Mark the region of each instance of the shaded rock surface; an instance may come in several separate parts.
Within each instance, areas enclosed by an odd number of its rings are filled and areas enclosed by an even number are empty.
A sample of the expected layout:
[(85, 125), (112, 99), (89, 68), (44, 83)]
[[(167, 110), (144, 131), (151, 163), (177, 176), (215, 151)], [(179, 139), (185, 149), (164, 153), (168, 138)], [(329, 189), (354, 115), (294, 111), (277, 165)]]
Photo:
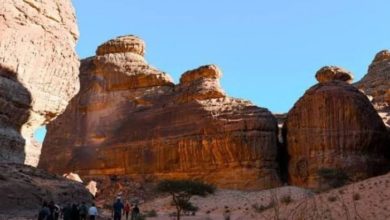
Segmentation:
[(40, 126), (47, 123), (64, 111), (69, 101), (79, 90), (78, 76), (79, 62), (74, 50), (76, 41), (78, 37), (78, 32), (73, 8), (70, 0), (43, 0), (39, 1), (25, 0), (2, 0), (0, 4), (0, 135), (0, 162), (13, 162), (37, 165), (42, 145), (34, 143), (33, 136), (34, 131)]
[(364, 91), (365, 94), (368, 95), (373, 105), (378, 112), (389, 129), (390, 129), (390, 51), (384, 50), (378, 53), (369, 67), (368, 72), (360, 81), (355, 84), (356, 87)]
[(82, 61), (80, 77), (81, 81), (81, 89), (78, 95), (72, 100), (65, 113), (48, 126), (48, 130), (44, 143), (40, 167), (59, 173), (74, 171), (83, 176), (108, 175), (151, 176), (155, 178), (197, 178), (216, 184), (220, 187), (254, 189), (276, 186), (279, 182), (277, 175), (277, 121), (267, 109), (257, 107), (247, 101), (226, 96), (219, 83), (221, 72), (215, 65), (208, 65), (184, 73), (178, 85), (174, 84), (169, 75), (148, 65), (143, 56), (144, 52), (144, 42), (135, 36), (125, 36), (107, 42), (98, 48), (96, 56)]
[(319, 181), (318, 172), (322, 169), (326, 168), (340, 171), (346, 174), (351, 180), (355, 180), (379, 174), (388, 168), (388, 161), (385, 157), (389, 150), (389, 144), (386, 140), (386, 130), (385, 126), (366, 96), (353, 86), (338, 79), (316, 84), (303, 95), (289, 112), (284, 127), (284, 134), (289, 158), (288, 171), (290, 184), (308, 187), (319, 187)]
[(0, 202), (0, 217), (4, 214), (10, 214), (15, 213), (14, 217), (17, 216), (22, 216), (30, 211), (37, 212), (41, 206), (43, 201), (54, 201), (58, 204), (63, 205), (68, 203), (79, 202), (83, 201), (88, 202), (92, 202), (92, 196), (82, 184), (77, 182), (68, 180), (58, 175), (54, 175), (40, 169), (20, 164), (12, 164), (2, 163), (0, 166), (0, 193), (1, 197)]

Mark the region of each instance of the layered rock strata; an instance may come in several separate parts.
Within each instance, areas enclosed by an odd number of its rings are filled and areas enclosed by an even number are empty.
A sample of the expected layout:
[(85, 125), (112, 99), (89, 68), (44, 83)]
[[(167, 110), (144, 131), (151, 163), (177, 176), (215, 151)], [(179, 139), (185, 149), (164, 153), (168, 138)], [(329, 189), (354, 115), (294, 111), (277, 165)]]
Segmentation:
[(48, 131), (43, 146), (43, 151), (40, 167), (59, 173), (73, 171), (83, 176), (104, 175), (123, 175), (156, 178), (185, 178), (200, 179), (227, 188), (257, 189), (271, 187), (279, 184), (277, 173), (277, 121), (267, 109), (257, 107), (247, 101), (226, 96), (219, 83), (221, 72), (215, 65), (208, 65), (183, 73), (179, 84), (175, 85), (169, 75), (148, 65), (143, 56), (145, 49), (144, 42), (135, 36), (123, 36), (105, 43), (97, 48), (97, 55), (82, 61), (80, 77), (81, 81), (81, 89), (78, 95), (72, 100), (65, 113), (48, 126)]
[(336, 174), (346, 175), (351, 181), (375, 175), (388, 169), (388, 161), (385, 157), (390, 147), (386, 141), (386, 130), (385, 126), (366, 96), (353, 86), (348, 83), (352, 78), (349, 72), (337, 67), (325, 67), (317, 72), (316, 77), (320, 82), (312, 87), (301, 97), (288, 114), (284, 127), (284, 133), (289, 159), (288, 170), (289, 180), (291, 184), (300, 186), (316, 188), (321, 184), (320, 173), (326, 169)]
[(2, 0), (0, 4), (0, 137), (0, 162), (13, 162), (37, 165), (42, 145), (33, 142), (33, 133), (38, 127), (49, 122), (65, 110), (69, 100), (76, 94), (79, 88), (78, 77), (79, 62), (74, 49), (78, 34), (73, 7), (70, 0), (43, 0), (39, 1), (25, 0)]
[(371, 64), (368, 69), (368, 73), (361, 80), (354, 85), (363, 91), (367, 95), (387, 126), (390, 131), (390, 51), (384, 50), (378, 53)]

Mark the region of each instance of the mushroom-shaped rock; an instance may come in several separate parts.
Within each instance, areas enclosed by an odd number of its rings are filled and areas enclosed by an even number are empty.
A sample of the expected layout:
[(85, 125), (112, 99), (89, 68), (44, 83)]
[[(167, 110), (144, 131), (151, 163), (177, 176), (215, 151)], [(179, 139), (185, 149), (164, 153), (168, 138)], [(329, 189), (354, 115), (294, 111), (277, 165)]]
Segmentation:
[(351, 83), (353, 79), (353, 77), (352, 73), (347, 70), (344, 69), (336, 66), (326, 66), (317, 71), (316, 75), (316, 79), (321, 83), (337, 80), (346, 82)]
[(104, 43), (97, 48), (96, 53), (97, 55), (101, 55), (117, 53), (135, 53), (144, 56), (145, 52), (145, 45), (144, 41), (136, 36), (132, 35), (128, 35), (126, 36), (122, 36), (108, 41)]
[(180, 80), (180, 83), (178, 87), (178, 102), (189, 102), (195, 100), (205, 100), (209, 99), (222, 98), (226, 96), (220, 85), (219, 80), (222, 74), (219, 68), (215, 65), (205, 65), (193, 70), (188, 71), (183, 74)]
[(320, 174), (323, 169), (329, 169), (346, 175), (352, 180), (373, 176), (387, 170), (388, 161), (385, 157), (390, 147), (386, 141), (386, 128), (367, 97), (356, 88), (345, 82), (337, 80), (315, 84), (303, 95), (289, 112), (283, 130), (289, 158), (288, 172), (290, 184), (313, 188), (320, 187), (322, 181)]
[(174, 85), (167, 79), (168, 75), (147, 65), (143, 57), (133, 52), (125, 53), (104, 53), (83, 61), (81, 67), (81, 91), (72, 101), (67, 110), (54, 122), (47, 126), (48, 131), (44, 143), (40, 166), (53, 172), (64, 173), (72, 171), (78, 173), (87, 179), (92, 179), (96, 175), (124, 175), (136, 177), (150, 176), (156, 179), (199, 179), (224, 188), (249, 189), (261, 189), (279, 185), (277, 155), (277, 121), (267, 109), (258, 107), (247, 101), (225, 96), (219, 84), (221, 73), (215, 65), (208, 65), (185, 73), (179, 85)]
[(97, 56), (91, 60), (95, 66), (95, 70), (98, 75), (105, 76), (106, 82), (105, 89), (110, 90), (121, 90), (152, 87), (157, 86), (173, 86), (173, 80), (169, 75), (149, 65), (143, 56), (144, 52), (145, 44), (141, 39), (132, 35), (120, 37), (108, 41), (99, 46), (97, 50)]

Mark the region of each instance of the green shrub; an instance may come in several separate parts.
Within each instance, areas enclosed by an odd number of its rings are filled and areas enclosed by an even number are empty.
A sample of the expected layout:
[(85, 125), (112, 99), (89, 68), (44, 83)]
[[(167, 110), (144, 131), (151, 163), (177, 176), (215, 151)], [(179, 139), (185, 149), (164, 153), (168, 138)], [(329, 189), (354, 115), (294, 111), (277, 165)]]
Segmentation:
[(144, 217), (157, 217), (158, 215), (156, 211), (157, 210), (152, 209), (154, 210), (146, 211), (144, 215), (146, 216)]
[(317, 173), (320, 179), (321, 186), (319, 187), (323, 190), (331, 189), (340, 187), (344, 185), (349, 181), (349, 177), (348, 176), (344, 171), (340, 169), (322, 168), (323, 169), (319, 169)]
[(290, 195), (286, 195), (281, 198), (281, 202), (288, 205), (289, 204), (293, 201)]
[(334, 202), (338, 199), (337, 198), (336, 196), (329, 196), (328, 199), (328, 201), (333, 202)]
[(194, 206), (189, 202), (192, 196), (196, 195), (201, 196), (205, 196), (211, 194), (215, 192), (216, 188), (212, 185), (198, 181), (186, 180), (163, 180), (157, 185), (157, 190), (161, 192), (168, 193), (173, 196), (172, 197), (173, 204), (176, 208), (177, 220), (180, 220), (181, 214), (182, 211), (187, 212), (195, 212), (199, 209)]
[(252, 205), (252, 208), (256, 211), (254, 212), (260, 213), (264, 212), (264, 211), (274, 207), (275, 205), (275, 204), (272, 200), (269, 204), (264, 206), (265, 205), (261, 205), (257, 204), (258, 203)]
[(361, 198), (360, 194), (356, 193), (353, 195), (353, 200), (356, 201), (360, 200)]

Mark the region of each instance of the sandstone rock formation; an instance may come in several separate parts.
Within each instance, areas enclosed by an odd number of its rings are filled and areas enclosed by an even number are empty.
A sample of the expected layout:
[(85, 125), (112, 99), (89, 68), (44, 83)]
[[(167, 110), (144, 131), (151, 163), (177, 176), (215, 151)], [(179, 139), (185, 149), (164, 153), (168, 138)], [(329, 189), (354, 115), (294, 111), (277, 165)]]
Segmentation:
[[(290, 161), (288, 165), (289, 180), (291, 184), (308, 187), (318, 187), (320, 182), (318, 174), (323, 169), (330, 169), (346, 174), (352, 181), (377, 174), (387, 168), (388, 162), (384, 155), (388, 153), (390, 147), (386, 141), (386, 129), (382, 121), (366, 96), (357, 89), (346, 82), (351, 79), (350, 73), (340, 68), (332, 67), (325, 67), (318, 71), (316, 75), (320, 82), (309, 89), (299, 100), (289, 112), (284, 127), (284, 134)], [(334, 72), (329, 75), (329, 71)]]
[(2, 0), (0, 4), (0, 135), (0, 162), (13, 162), (37, 165), (41, 148), (41, 144), (35, 144), (32, 136), (36, 128), (51, 121), (60, 113), (64, 111), (69, 101), (77, 92), (79, 88), (78, 77), (79, 62), (74, 49), (78, 34), (74, 12), (70, 0), (42, 0), (38, 1), (26, 0)]
[(145, 49), (144, 42), (135, 36), (125, 36), (106, 42), (98, 48), (96, 56), (83, 60), (80, 71), (81, 89), (79, 93), (71, 102), (64, 114), (48, 125), (48, 131), (44, 143), (40, 167), (59, 173), (74, 171), (83, 176), (100, 175), (119, 175), (140, 176), (154, 178), (197, 178), (216, 184), (221, 187), (250, 189), (270, 187), (278, 184), (277, 169), (277, 122), (269, 111), (255, 106), (248, 101), (227, 97), (218, 82), (222, 72), (214, 65), (208, 65), (184, 73), (176, 86), (168, 75), (148, 65), (143, 56)]
[(386, 124), (389, 130), (390, 128), (390, 51), (384, 50), (378, 53), (375, 57), (372, 63), (369, 67), (368, 72), (360, 81), (355, 84), (359, 89), (363, 90), (365, 94), (369, 96), (375, 108)]
[[(0, 202), (0, 219), (14, 219), (33, 210), (34, 217), (36, 215), (43, 201), (55, 201), (57, 204), (64, 205), (68, 203), (79, 202), (91, 202), (92, 196), (82, 184), (77, 182), (68, 180), (58, 175), (50, 174), (43, 170), (20, 164), (14, 164), (0, 163), (0, 193), (1, 197)], [(10, 218), (6, 218), (1, 214), (8, 214)]]
[(315, 76), (318, 81), (318, 82), (323, 83), (337, 80), (342, 81), (349, 83), (351, 83), (353, 79), (353, 77), (352, 73), (347, 70), (344, 69), (336, 66), (326, 66), (317, 71), (316, 76)]

